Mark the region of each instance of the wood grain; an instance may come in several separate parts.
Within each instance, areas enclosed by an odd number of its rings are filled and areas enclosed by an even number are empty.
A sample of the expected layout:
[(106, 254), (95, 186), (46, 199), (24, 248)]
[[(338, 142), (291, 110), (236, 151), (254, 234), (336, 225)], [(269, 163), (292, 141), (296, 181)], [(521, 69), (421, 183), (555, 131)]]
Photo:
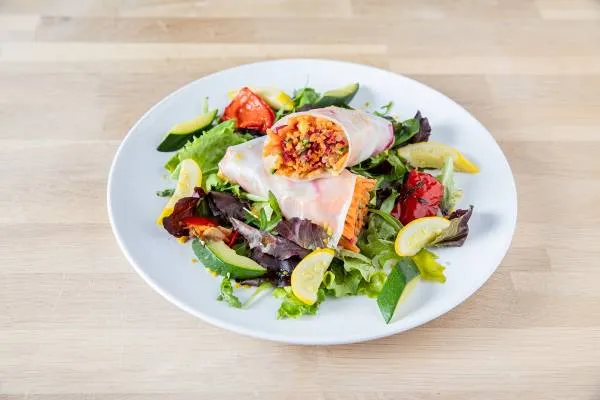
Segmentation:
[[(0, 0), (0, 16), (0, 222), (0, 399), (73, 400), (254, 399), (545, 399), (600, 399), (600, 157), (600, 3), (595, 0), (459, 0), (455, 1), (317, 0), (196, 1), (122, 0), (39, 1)], [(408, 75), (438, 89), (460, 102), (489, 128), (505, 152), (515, 173), (519, 195), (519, 222), (512, 246), (498, 271), (478, 293), (447, 315), (408, 333), (368, 343), (333, 347), (296, 347), (249, 339), (211, 326), (172, 307), (138, 278), (118, 249), (106, 219), (105, 188), (109, 164), (125, 132), (148, 107), (179, 86), (202, 75), (246, 62), (283, 57), (322, 57), (366, 63)]]

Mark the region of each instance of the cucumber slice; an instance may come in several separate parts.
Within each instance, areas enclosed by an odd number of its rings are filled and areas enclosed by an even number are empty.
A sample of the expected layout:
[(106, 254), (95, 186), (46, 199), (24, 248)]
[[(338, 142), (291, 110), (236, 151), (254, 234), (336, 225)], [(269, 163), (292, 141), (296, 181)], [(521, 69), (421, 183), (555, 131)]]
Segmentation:
[(176, 151), (185, 145), (189, 140), (198, 135), (208, 128), (217, 115), (217, 110), (215, 109), (210, 111), (191, 120), (176, 124), (166, 135), (157, 148), (158, 151), (167, 152)]
[(222, 241), (209, 242), (204, 245), (197, 239), (193, 239), (192, 248), (195, 254), (205, 267), (223, 276), (230, 274), (231, 278), (244, 279), (254, 278), (266, 274), (266, 269), (250, 258), (239, 255)]
[(349, 85), (336, 89), (325, 92), (317, 102), (315, 105), (317, 109), (318, 108), (326, 107), (331, 106), (345, 106), (353, 99), (359, 88), (359, 83), (354, 83)]
[(419, 272), (414, 262), (409, 258), (403, 258), (392, 268), (382, 289), (378, 296), (377, 301), (380, 311), (386, 323), (391, 321), (398, 306), (403, 303), (413, 290), (416, 285), (420, 280)]

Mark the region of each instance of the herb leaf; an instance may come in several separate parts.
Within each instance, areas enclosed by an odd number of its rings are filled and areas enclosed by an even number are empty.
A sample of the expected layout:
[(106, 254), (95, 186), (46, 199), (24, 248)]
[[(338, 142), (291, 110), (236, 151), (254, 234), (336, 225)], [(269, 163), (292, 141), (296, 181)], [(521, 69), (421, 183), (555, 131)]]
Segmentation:
[(159, 197), (171, 197), (174, 193), (175, 189), (171, 188), (170, 188), (159, 191), (157, 191), (156, 194)]

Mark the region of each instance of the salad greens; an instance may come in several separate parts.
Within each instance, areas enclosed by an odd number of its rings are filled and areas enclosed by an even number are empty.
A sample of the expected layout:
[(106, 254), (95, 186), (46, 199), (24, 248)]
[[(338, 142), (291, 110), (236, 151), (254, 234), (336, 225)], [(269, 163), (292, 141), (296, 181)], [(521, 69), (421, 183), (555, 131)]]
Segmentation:
[(186, 144), (176, 154), (164, 167), (170, 172), (175, 171), (180, 161), (189, 158), (193, 159), (200, 167), (204, 175), (203, 182), (203, 187), (206, 188), (206, 179), (212, 174), (217, 173), (218, 169), (218, 163), (223, 157), (228, 147), (242, 143), (250, 139), (249, 135), (242, 135), (236, 132), (235, 120), (227, 120), (212, 128), (201, 136)]
[(451, 157), (447, 157), (440, 174), (437, 178), (444, 187), (443, 197), (440, 206), (441, 211), (443, 215), (449, 215), (454, 209), (456, 205), (461, 198), (463, 194), (462, 190), (456, 188), (454, 177), (454, 171), (453, 160)]
[(231, 283), (230, 275), (228, 274), (222, 278), (220, 289), (220, 293), (216, 300), (225, 302), (230, 306), (236, 308), (241, 308), (242, 304), (238, 297), (233, 294), (233, 287)]
[(291, 287), (287, 286), (275, 289), (273, 292), (274, 297), (282, 300), (281, 304), (277, 312), (277, 319), (296, 318), (306, 315), (315, 315), (317, 312), (320, 304), (325, 298), (325, 289), (319, 289), (317, 302), (311, 305), (308, 305), (299, 300), (292, 292)]
[[(454, 210), (464, 193), (456, 187), (454, 163), (452, 157), (447, 157), (438, 175), (428, 180), (419, 180), (425, 173), (416, 169), (398, 155), (398, 149), (409, 144), (428, 141), (431, 133), (429, 121), (418, 110), (413, 118), (399, 120), (391, 114), (395, 103), (391, 101), (372, 113), (391, 122), (394, 133), (393, 146), (349, 168), (350, 172), (376, 181), (376, 189), (372, 192), (364, 220), (364, 225), (353, 248), (361, 252), (338, 248), (332, 261), (325, 273), (314, 304), (306, 304), (293, 293), (290, 284), (291, 275), (298, 264), (313, 251), (331, 246), (326, 228), (303, 218), (286, 218), (275, 195), (269, 191), (266, 199), (249, 193), (237, 183), (228, 181), (219, 174), (218, 165), (229, 147), (243, 143), (265, 132), (250, 125), (240, 128), (238, 121), (214, 114), (201, 130), (194, 131), (187, 142), (174, 153), (164, 166), (175, 179), (179, 174), (181, 160), (193, 159), (203, 174), (202, 186), (194, 189), (192, 194), (177, 200), (171, 213), (160, 222), (171, 235), (182, 238), (193, 237), (193, 247), (196, 254), (206, 255), (205, 260), (218, 260), (223, 268), (214, 270), (223, 275), (217, 300), (235, 308), (247, 308), (268, 290), (273, 289), (272, 295), (281, 301), (277, 314), (278, 320), (316, 314), (321, 303), (328, 297), (364, 296), (375, 298), (386, 324), (392, 320), (395, 310), (419, 279), (445, 283), (445, 267), (438, 262), (438, 256), (425, 247), (412, 256), (399, 256), (394, 243), (407, 222), (399, 214), (409, 206), (408, 199), (429, 189), (429, 196), (418, 197), (416, 207), (423, 207), (426, 216), (443, 215), (451, 223), (427, 247), (462, 246), (469, 233), (468, 223), (474, 208)], [(253, 107), (268, 107), (249, 121), (262, 123), (270, 117), (267, 127), (287, 114), (332, 105), (346, 108), (360, 87), (358, 83), (321, 93), (308, 86), (296, 90), (283, 106), (277, 107), (261, 102), (249, 88), (244, 88), (247, 96), (254, 96)], [(256, 288), (246, 301), (242, 302), (234, 292), (234, 285)], [(160, 197), (174, 196), (174, 188), (155, 192)], [(207, 237), (217, 237), (218, 243), (208, 241)], [(408, 182), (413, 178), (417, 180), (412, 188)]]

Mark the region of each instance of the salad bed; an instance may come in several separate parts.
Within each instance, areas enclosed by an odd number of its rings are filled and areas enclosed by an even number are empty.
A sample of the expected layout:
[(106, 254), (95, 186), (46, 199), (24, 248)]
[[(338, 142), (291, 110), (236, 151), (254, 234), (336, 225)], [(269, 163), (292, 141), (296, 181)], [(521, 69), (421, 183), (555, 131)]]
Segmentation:
[[(267, 290), (281, 301), (277, 318), (292, 318), (316, 314), (321, 303), (328, 298), (361, 295), (375, 299), (384, 321), (389, 323), (400, 305), (420, 280), (445, 283), (444, 268), (433, 251), (437, 247), (463, 245), (469, 233), (468, 222), (474, 208), (456, 209), (463, 192), (454, 183), (454, 172), (476, 173), (479, 169), (456, 149), (429, 140), (432, 130), (427, 118), (418, 111), (413, 118), (402, 121), (392, 116), (393, 102), (389, 103), (369, 115), (388, 123), (393, 130), (393, 141), (384, 149), (343, 170), (357, 176), (356, 182), (369, 181), (367, 200), (359, 205), (355, 241), (332, 241), (331, 227), (292, 214), (289, 207), (280, 207), (280, 199), (270, 189), (267, 195), (259, 196), (244, 183), (227, 178), (219, 166), (230, 148), (264, 138), (277, 121), (291, 114), (336, 108), (353, 110), (350, 102), (360, 87), (357, 83), (321, 94), (309, 87), (297, 89), (292, 97), (277, 89), (242, 88), (231, 93), (232, 100), (221, 115), (217, 110), (209, 110), (206, 101), (203, 114), (173, 127), (158, 146), (158, 151), (175, 152), (164, 166), (176, 182), (175, 188), (162, 190), (157, 195), (170, 198), (156, 222), (183, 243), (190, 241), (195, 255), (210, 272), (222, 277), (218, 299), (235, 308), (247, 308)], [(254, 293), (243, 304), (235, 292), (253, 287)], [(311, 152), (317, 144), (303, 143), (300, 136), (301, 151)]]

